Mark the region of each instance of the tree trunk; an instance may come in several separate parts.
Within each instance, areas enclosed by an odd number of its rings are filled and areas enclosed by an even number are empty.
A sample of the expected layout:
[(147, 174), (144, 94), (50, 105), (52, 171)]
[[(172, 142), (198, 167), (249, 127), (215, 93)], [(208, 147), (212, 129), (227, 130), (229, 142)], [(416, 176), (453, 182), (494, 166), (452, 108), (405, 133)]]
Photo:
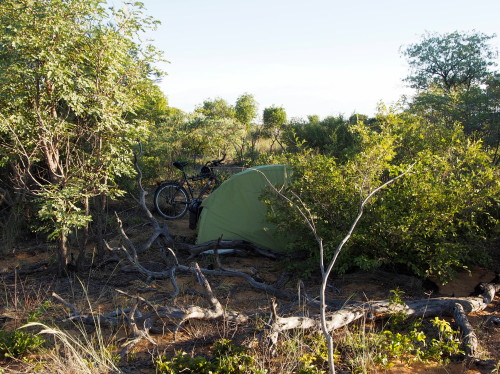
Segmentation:
[(61, 233), (58, 242), (58, 275), (61, 277), (67, 274), (67, 266), (69, 262), (69, 252), (68, 248), (67, 237), (66, 235)]
[[(85, 258), (86, 247), (88, 243), (89, 235), (89, 223), (81, 230), (81, 238), (78, 239), (79, 251), (78, 256), (76, 262), (76, 267), (78, 272), (82, 272)], [(83, 202), (84, 203), (85, 215), (89, 217), (90, 213), (89, 198), (86, 196)]]
[(96, 226), (97, 235), (96, 239), (97, 255), (98, 259), (104, 258), (105, 254), (105, 247), (104, 243), (106, 228), (106, 220), (105, 220), (107, 205), (107, 196), (103, 193), (97, 197), (97, 203), (98, 207), (97, 208)]

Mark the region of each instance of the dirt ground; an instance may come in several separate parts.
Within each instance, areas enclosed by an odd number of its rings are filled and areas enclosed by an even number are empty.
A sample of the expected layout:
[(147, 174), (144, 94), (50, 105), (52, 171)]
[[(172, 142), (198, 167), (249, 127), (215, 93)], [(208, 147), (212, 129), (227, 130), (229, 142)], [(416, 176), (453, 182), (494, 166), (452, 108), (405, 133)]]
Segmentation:
[[(170, 282), (163, 280), (148, 281), (137, 272), (123, 273), (115, 263), (100, 269), (91, 270), (88, 274), (72, 274), (67, 278), (58, 278), (53, 275), (47, 253), (26, 243), (0, 259), (0, 281), (4, 289), (4, 295), (0, 302), (0, 316), (8, 317), (2, 322), (4, 330), (15, 327), (22, 323), (22, 313), (28, 313), (28, 306), (21, 308), (22, 303), (35, 305), (45, 299), (53, 300), (49, 294), (56, 292), (83, 310), (88, 310), (91, 303), (95, 313), (99, 312), (106, 313), (120, 306), (126, 306), (127, 298), (116, 295), (115, 289), (124, 290), (130, 294), (138, 294), (148, 299), (173, 290)], [(364, 273), (359, 272), (345, 275), (333, 279), (329, 290), (331, 298), (365, 300), (379, 300), (388, 298), (391, 290), (398, 288), (405, 292), (405, 297), (415, 299), (439, 296), (469, 296), (478, 283), (490, 281), (496, 276), (490, 269), (475, 268), (470, 272), (459, 273), (458, 277), (432, 294), (422, 287), (422, 282), (413, 277), (379, 271)], [(189, 322), (174, 338), (172, 329), (165, 328), (161, 331), (154, 331), (153, 337), (158, 345), (154, 346), (143, 340), (134, 350), (134, 358), (126, 363), (128, 372), (145, 373), (154, 373), (151, 357), (152, 352), (170, 354), (179, 350), (202, 352), (218, 338), (247, 339), (253, 334), (242, 327), (231, 326), (223, 322)], [(210, 278), (211, 285), (222, 304), (233, 310), (246, 311), (269, 311), (270, 299), (269, 295), (254, 290), (238, 278)], [(500, 328), (492, 323), (492, 317), (500, 317), (500, 299), (498, 295), (485, 311), (468, 316), (480, 340), (481, 357), (485, 359), (500, 360)], [(281, 272), (279, 263), (260, 257), (243, 257), (225, 256), (221, 260), (224, 267), (235, 269), (255, 269), (255, 277), (266, 283), (275, 283)], [(419, 364), (411, 367), (396, 365), (389, 370), (377, 372), (396, 373), (474, 373), (482, 371), (468, 369), (462, 364), (451, 364), (445, 367)], [(178, 274), (178, 282), (183, 295), (175, 300), (175, 305), (204, 304), (196, 278), (189, 274)], [(189, 242), (194, 241), (194, 231), (189, 229), (186, 219), (169, 222), (170, 232), (176, 241)], [(148, 235), (147, 226), (138, 225), (130, 231), (130, 236), (137, 241), (146, 239)], [(153, 248), (150, 252), (140, 259), (154, 267), (159, 258)], [(22, 275), (22, 269), (37, 263), (46, 263), (32, 275)], [(201, 266), (210, 266), (213, 261), (212, 256), (200, 256), (197, 260)], [(317, 284), (306, 283), (307, 292), (312, 295), (317, 291)], [(116, 337), (120, 341), (125, 341), (126, 331), (118, 331)], [(187, 261), (187, 254), (179, 254), (180, 262)], [(54, 314), (50, 317), (55, 321), (65, 316)], [(287, 284), (290, 289), (294, 290), (295, 284)]]

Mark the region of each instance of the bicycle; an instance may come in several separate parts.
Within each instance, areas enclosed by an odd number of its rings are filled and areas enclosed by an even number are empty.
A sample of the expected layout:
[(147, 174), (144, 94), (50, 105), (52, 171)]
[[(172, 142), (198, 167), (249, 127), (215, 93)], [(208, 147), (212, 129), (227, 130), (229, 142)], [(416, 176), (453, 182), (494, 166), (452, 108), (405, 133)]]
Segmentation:
[[(201, 202), (204, 196), (208, 194), (220, 184), (219, 179), (212, 168), (222, 165), (226, 155), (224, 154), (221, 159), (206, 162), (198, 174), (188, 177), (184, 168), (188, 165), (188, 162), (183, 162), (177, 161), (173, 162), (173, 166), (180, 170), (183, 174), (181, 181), (163, 181), (159, 183), (154, 195), (154, 205), (157, 213), (167, 219), (178, 219), (183, 217), (189, 209), (192, 214), (190, 214), (190, 228), (195, 228), (199, 213)], [(198, 181), (208, 179), (195, 198), (195, 190), (190, 182)]]

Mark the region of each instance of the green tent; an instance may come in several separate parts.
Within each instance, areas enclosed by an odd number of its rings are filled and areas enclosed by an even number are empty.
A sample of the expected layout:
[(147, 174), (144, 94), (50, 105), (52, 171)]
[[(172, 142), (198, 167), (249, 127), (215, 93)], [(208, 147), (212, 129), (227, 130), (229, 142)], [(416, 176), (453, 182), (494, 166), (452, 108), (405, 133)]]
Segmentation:
[(274, 225), (266, 222), (266, 213), (267, 209), (264, 203), (259, 199), (266, 186), (271, 183), (278, 188), (286, 184), (290, 176), (288, 168), (283, 165), (266, 165), (248, 169), (233, 176), (222, 184), (202, 202), (203, 209), (199, 218), (197, 244), (217, 239), (222, 235), (224, 239), (239, 239), (246, 240), (260, 246), (275, 250), (281, 250), (285, 245), (284, 238), (276, 238)]

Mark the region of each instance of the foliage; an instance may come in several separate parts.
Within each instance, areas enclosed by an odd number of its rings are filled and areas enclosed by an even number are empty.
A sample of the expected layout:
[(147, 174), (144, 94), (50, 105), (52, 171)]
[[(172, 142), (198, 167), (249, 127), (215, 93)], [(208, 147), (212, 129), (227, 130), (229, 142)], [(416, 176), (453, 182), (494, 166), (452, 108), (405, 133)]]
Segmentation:
[(466, 134), (477, 139), (483, 139), (485, 144), (496, 150), (500, 137), (500, 119), (497, 111), (497, 107), (500, 97), (500, 93), (498, 89), (500, 80), (498, 74), (491, 76), (482, 86), (473, 86), (466, 90), (458, 90), (451, 92), (447, 92), (440, 88), (434, 87), (426, 91), (418, 93), (409, 104), (409, 112), (418, 114), (431, 122), (445, 122), (450, 129), (458, 125), (462, 126)]
[(179, 351), (173, 358), (169, 359), (164, 356), (159, 357), (156, 361), (157, 372), (164, 374), (176, 374), (182, 372), (187, 374), (191, 373), (202, 374), (217, 374), (260, 373), (264, 374), (266, 372), (257, 368), (254, 364), (254, 357), (247, 354), (247, 349), (236, 345), (226, 338), (218, 341), (214, 344), (213, 357), (209, 358), (202, 356), (191, 357), (185, 352)]
[(224, 118), (196, 117), (190, 122), (185, 124), (186, 136), (183, 140), (183, 148), (187, 153), (199, 158), (209, 156), (218, 157), (223, 153), (229, 154), (245, 135), (245, 130), (243, 126), (233, 118)]
[(85, 227), (93, 218), (85, 214), (82, 208), (77, 205), (86, 196), (85, 192), (81, 188), (70, 186), (60, 190), (57, 186), (48, 185), (39, 194), (39, 199), (35, 200), (41, 205), (38, 214), (42, 221), (49, 222), (52, 227), (51, 230), (46, 224), (35, 228), (35, 230), (48, 231), (48, 239), (57, 239), (62, 236), (67, 236), (75, 228)]
[(428, 360), (439, 361), (446, 360), (449, 356), (462, 353), (460, 350), (460, 341), (458, 338), (458, 332), (453, 330), (448, 322), (437, 317), (431, 320), (431, 325), (433, 328), (434, 334), (425, 331), (423, 319), (411, 319), (402, 311), (406, 305), (401, 298), (403, 293), (398, 290), (391, 290), (391, 296), (389, 300), (392, 313), (382, 334), (382, 338), (379, 344), (381, 349), (377, 356), (376, 361), (385, 366), (389, 366), (391, 360), (396, 359), (410, 363), (416, 361)]
[(42, 317), (52, 305), (51, 301), (47, 300), (41, 302), (36, 308), (28, 313), (27, 320), (28, 323), (33, 322), (39, 321)]
[(311, 115), (308, 122), (296, 120), (292, 120), (287, 127), (283, 136), (283, 142), (287, 145), (287, 150), (295, 152), (305, 148), (310, 149), (317, 152), (335, 157), (339, 162), (344, 162), (349, 155), (349, 153), (353, 153), (356, 149), (355, 145), (357, 141), (354, 134), (350, 129), (351, 125), (358, 123), (351, 124), (341, 116), (336, 117), (330, 116), (322, 120)]
[(445, 121), (451, 129), (458, 123), (464, 128), (465, 133), (484, 140), (486, 144), (497, 150), (499, 140), (500, 122), (498, 111), (499, 94), (498, 90), (499, 82), (498, 72), (492, 70), (497, 53), (488, 43), (495, 35), (489, 36), (478, 32), (466, 33), (455, 32), (446, 34), (426, 34), (419, 43), (408, 46), (404, 53), (407, 57), (411, 70), (411, 74), (406, 80), (419, 91), (409, 104), (410, 111), (425, 117), (430, 121)]
[[(18, 329), (11, 331), (0, 329), (0, 359), (9, 358), (19, 358), (29, 353), (35, 352), (46, 342), (40, 335)], [(20, 294), (14, 293), (5, 294), (7, 305), (12, 301), (16, 317), (20, 320), (25, 320), (28, 322), (33, 322), (39, 320), (51, 305), (49, 300), (42, 301), (43, 294), (37, 293), (33, 296), (25, 289), (26, 285), (22, 281), (19, 286)]]
[[(367, 270), (384, 265), (398, 266), (421, 276), (438, 275), (444, 282), (452, 275), (455, 268), (479, 261), (478, 250), (498, 221), (498, 208), (500, 193), (498, 169), (492, 166), (490, 157), (480, 143), (467, 139), (460, 128), (449, 129), (442, 124), (430, 124), (414, 115), (388, 113), (380, 113), (375, 126), (370, 126), (360, 123), (352, 128), (359, 140), (359, 150), (344, 163), (337, 162), (334, 158), (309, 152), (291, 155), (281, 161), (293, 166), (296, 180), (289, 188), (313, 214), (318, 235), (323, 238), (328, 261), (336, 246), (347, 232), (350, 224), (357, 213), (360, 199), (382, 182), (406, 169), (410, 163), (416, 163), (411, 173), (376, 197), (366, 211), (344, 252), (340, 256), (336, 271), (343, 272), (355, 268)], [(311, 273), (316, 271), (319, 256), (313, 236), (294, 209), (282, 201), (271, 197), (266, 202), (278, 205), (270, 211), (270, 218), (282, 232), (296, 233), (288, 246), (288, 250), (305, 254), (306, 261), (295, 261), (290, 265)]]
[(287, 120), (286, 112), (283, 107), (277, 107), (273, 106), (264, 109), (263, 116), (263, 122), (265, 127), (270, 129), (277, 128), (281, 128), (286, 124)]
[(395, 332), (388, 330), (383, 331), (383, 338), (380, 344), (380, 352), (377, 357), (376, 362), (389, 367), (391, 360), (397, 359), (409, 363), (417, 361), (425, 361), (429, 360), (441, 362), (446, 360), (452, 355), (460, 354), (460, 341), (458, 338), (458, 332), (453, 330), (447, 321), (435, 317), (431, 322), (433, 327), (438, 329), (437, 337), (433, 338), (428, 336), (423, 330), (422, 321), (418, 320), (414, 321), (409, 329), (399, 332)]
[(18, 358), (28, 353), (33, 352), (40, 348), (44, 344), (45, 340), (41, 337), (28, 332), (17, 330), (10, 332), (0, 330), (0, 358)]
[(247, 154), (255, 151), (255, 143), (258, 137), (252, 137), (253, 130), (257, 127), (252, 122), (257, 114), (257, 104), (253, 96), (249, 94), (242, 94), (237, 100), (234, 106), (219, 98), (211, 100), (206, 100), (192, 113), (185, 113), (168, 107), (162, 115), (158, 114), (147, 141), (143, 158), (144, 176), (145, 180), (160, 179), (168, 179), (172, 177), (171, 161), (178, 159), (190, 160), (195, 163), (201, 160), (220, 157), (224, 152), (228, 159), (243, 162)]
[(455, 31), (455, 32), (442, 34), (428, 33), (424, 35), (419, 43), (409, 45), (402, 53), (407, 57), (412, 73), (405, 79), (416, 89), (427, 89), (436, 85), (447, 91), (455, 90), (463, 87), (468, 88), (475, 84), (482, 83), (489, 74), (489, 68), (494, 65), (496, 53), (488, 43), (494, 36), (476, 32), (467, 33)]
[(201, 114), (206, 117), (214, 119), (231, 119), (235, 118), (236, 112), (233, 106), (227, 103), (224, 99), (218, 98), (212, 100), (205, 100), (202, 105), (195, 110), (195, 112)]
[(272, 138), (273, 142), (271, 145), (271, 153), (274, 143), (277, 142), (283, 149), (283, 146), (280, 141), (280, 139), (287, 123), (287, 117), (285, 109), (282, 107), (270, 106), (272, 107), (265, 108), (263, 112), (263, 129), (265, 133), (268, 137)]
[(108, 13), (100, 0), (79, 1), (70, 0), (29, 1), (7, 0), (0, 3), (0, 19), (4, 27), (0, 33), (0, 125), (1, 158), (6, 158), (13, 177), (11, 183), (19, 189), (28, 190), (36, 197), (40, 212), (39, 227), (64, 243), (68, 230), (86, 225), (90, 219), (82, 208), (83, 201), (89, 197), (104, 194), (112, 196), (118, 192), (116, 180), (123, 175), (131, 175), (133, 171), (131, 160), (132, 145), (147, 133), (146, 120), (132, 114), (146, 104), (140, 98), (153, 87), (151, 77), (160, 74), (152, 65), (161, 57), (152, 46), (138, 44), (136, 36), (147, 27), (154, 27), (155, 23), (150, 17), (144, 17), (141, 3), (128, 4), (126, 9), (113, 9)]
[(250, 126), (250, 125), (257, 115), (257, 107), (258, 105), (253, 95), (246, 93), (237, 98), (235, 105), (235, 116), (238, 121), (246, 126)]
[(155, 121), (150, 124), (149, 129), (149, 137), (144, 141), (143, 148), (143, 154), (140, 160), (143, 177), (146, 182), (168, 179), (172, 179), (171, 175), (173, 171), (171, 166), (172, 161), (186, 156), (182, 149), (183, 139), (187, 138), (187, 133), (183, 129), (183, 124), (187, 121), (188, 115), (182, 111), (172, 108), (167, 107), (166, 111), (157, 117)]
[[(309, 352), (304, 353), (299, 359), (300, 365), (298, 372), (298, 374), (320, 374), (327, 373), (328, 369), (328, 358), (326, 341), (322, 335), (318, 334), (306, 337), (305, 342), (306, 346), (309, 347)], [(335, 362), (341, 359), (338, 352), (335, 356)]]

